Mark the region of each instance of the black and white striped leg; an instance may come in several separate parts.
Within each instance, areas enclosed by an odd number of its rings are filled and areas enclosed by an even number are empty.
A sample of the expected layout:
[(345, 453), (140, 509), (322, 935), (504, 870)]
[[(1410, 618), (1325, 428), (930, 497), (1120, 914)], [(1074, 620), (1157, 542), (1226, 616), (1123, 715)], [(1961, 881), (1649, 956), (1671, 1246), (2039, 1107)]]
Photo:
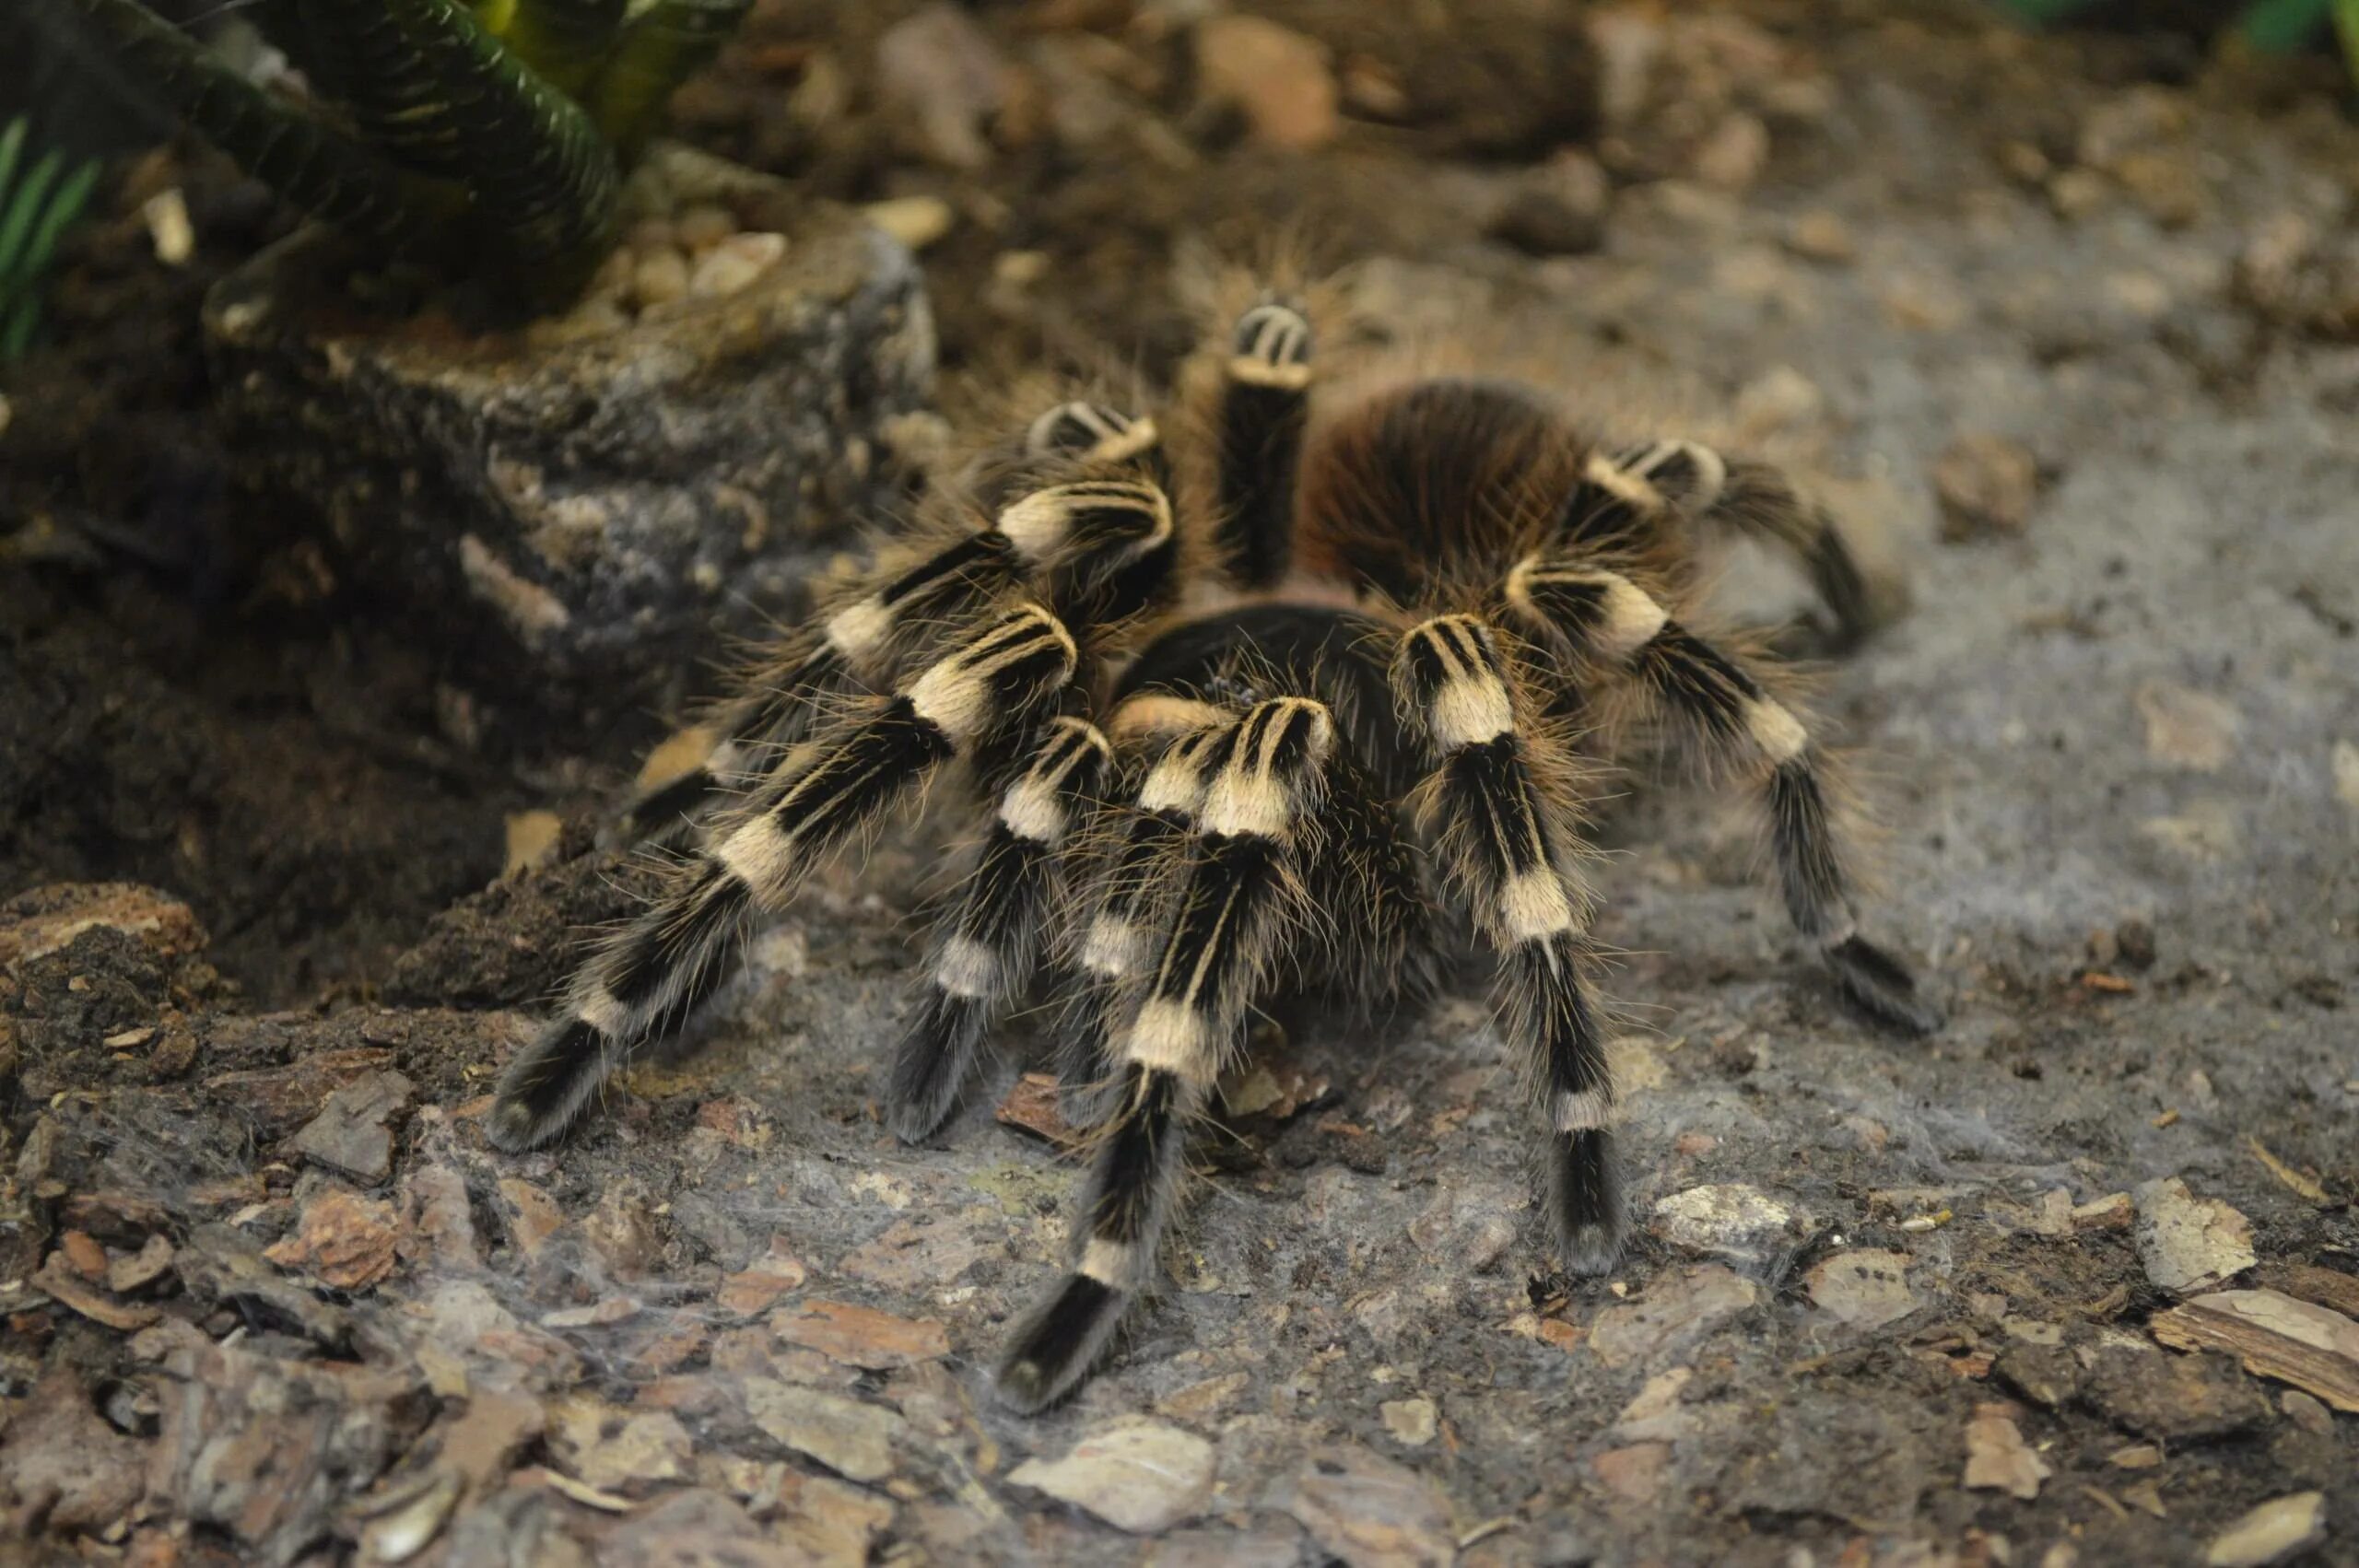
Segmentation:
[(1798, 932), (1819, 946), (1848, 1000), (1876, 1021), (1911, 1034), (1931, 1032), (1940, 1016), (1916, 994), (1915, 983), (1902, 962), (1859, 933), (1847, 849), (1833, 816), (1828, 761), (1799, 717), (1769, 693), (1740, 661), (1674, 620), (1659, 602), (1621, 575), (1534, 558), (1520, 563), (1510, 576), (1506, 598), (1520, 625), (1572, 661), (1628, 674), (1649, 703), (1693, 740), (1707, 757), (1752, 778), (1766, 821), (1770, 857), (1786, 907)]
[(1123, 1007), (1151, 965), (1178, 863), (1187, 846), (1226, 738), (1234, 728), (1234, 717), (1210, 705), (1157, 697), (1138, 698), (1118, 710), (1110, 723), (1125, 752), (1136, 746), (1141, 713), (1150, 704), (1174, 709), (1175, 728), (1152, 727), (1144, 731), (1160, 750), (1145, 766), (1133, 795), (1101, 825), (1099, 854), (1080, 870), (1089, 887), (1071, 933), (1073, 988), (1057, 1027), (1057, 1064), (1062, 1112), (1074, 1126), (1096, 1127), (1112, 1112), (1120, 1082), (1114, 1031)]
[(1086, 1199), (1075, 1225), (1072, 1270), (1019, 1328), (998, 1373), (997, 1387), (1009, 1405), (1029, 1412), (1062, 1396), (1085, 1375), (1116, 1329), (1129, 1304), (1155, 1279), (1157, 1246), (1184, 1174), (1184, 1125), (1202, 1108), (1242, 1031), (1246, 1010), (1282, 962), (1300, 919), (1298, 871), (1321, 799), (1335, 728), (1323, 706), (1303, 698), (1279, 698), (1255, 706), (1219, 745), (1220, 762), (1206, 788), (1179, 897), (1154, 974), (1121, 1035), (1122, 1104), (1099, 1144)]
[(1294, 305), (1275, 301), (1258, 304), (1240, 316), (1234, 328), (1230, 355), (1223, 369), (1215, 416), (1219, 538), (1235, 580), (1246, 587), (1267, 587), (1284, 577), (1290, 562), (1292, 521), (1296, 479), (1308, 417), (1312, 372), (1313, 333), (1307, 316)]
[(746, 927), (756, 914), (775, 911), (823, 860), (945, 763), (967, 754), (999, 727), (1038, 712), (1072, 678), (1077, 651), (1064, 626), (1038, 605), (1025, 605), (1003, 617), (833, 732), (792, 757), (757, 788), (745, 808), (683, 866), (669, 891), (598, 949), (575, 974), (562, 1012), (504, 1072), (488, 1127), (493, 1142), (511, 1151), (537, 1146), (563, 1129), (631, 1050), (675, 1028), (734, 969)]
[(1111, 751), (1097, 729), (1079, 719), (1060, 718), (1047, 725), (1028, 764), (999, 796), (995, 815), (968, 875), (939, 922), (914, 1018), (895, 1056), (887, 1101), (886, 1122), (902, 1140), (918, 1142), (947, 1119), (990, 1034), (1029, 985), (1054, 895), (1060, 852), (1078, 822), (1095, 805)]
[(1402, 707), (1421, 727), (1436, 762), (1422, 798), (1450, 884), (1497, 957), (1497, 997), (1503, 1025), (1521, 1054), (1547, 1120), (1549, 1141), (1543, 1197), (1563, 1262), (1575, 1272), (1604, 1272), (1619, 1255), (1625, 1222), (1613, 1138), (1615, 1101), (1602, 1034), (1585, 984), (1587, 898), (1567, 859), (1577, 842), (1572, 825), (1543, 776), (1554, 759), (1520, 717), (1523, 708), (1493, 629), (1473, 616), (1449, 615), (1428, 620), (1404, 636), (1393, 665)]
[(1833, 619), (1830, 640), (1837, 651), (1854, 646), (1874, 628), (1874, 612), (1866, 579), (1844, 536), (1826, 511), (1802, 497), (1785, 475), (1771, 464), (1730, 460), (1712, 449), (1692, 441), (1672, 439), (1653, 442), (1615, 455), (1612, 462), (1625, 472), (1644, 479), (1684, 514), (1719, 524), (1782, 547), (1799, 560)]
[(815, 629), (799, 633), (742, 681), (745, 694), (713, 716), (714, 747), (699, 764), (651, 788), (625, 810), (628, 830), (640, 837), (665, 834), (717, 792), (757, 778), (777, 755), (803, 741), (831, 696), (889, 688), (911, 668), (933, 656), (999, 598), (1025, 586), (1059, 615), (1088, 626), (1109, 615), (1133, 613), (1163, 589), (1169, 576), (1174, 521), (1167, 493), (1150, 479), (1084, 479), (1027, 490), (1001, 509), (992, 526), (963, 533), (945, 544), (904, 543), (889, 549), (863, 588), (827, 611)]

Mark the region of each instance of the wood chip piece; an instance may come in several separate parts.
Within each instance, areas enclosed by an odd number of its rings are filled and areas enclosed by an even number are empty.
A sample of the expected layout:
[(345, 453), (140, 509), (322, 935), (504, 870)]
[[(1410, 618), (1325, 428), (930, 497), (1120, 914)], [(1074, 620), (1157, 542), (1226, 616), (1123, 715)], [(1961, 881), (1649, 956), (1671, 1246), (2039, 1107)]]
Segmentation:
[(716, 1294), (716, 1304), (724, 1311), (741, 1316), (753, 1316), (769, 1309), (783, 1293), (801, 1288), (808, 1274), (804, 1265), (785, 1249), (784, 1237), (774, 1238), (768, 1253), (743, 1271), (725, 1278)]
[(149, 1305), (119, 1303), (76, 1275), (62, 1252), (53, 1252), (41, 1270), (32, 1276), (30, 1283), (48, 1296), (83, 1316), (126, 1334), (157, 1321), (158, 1310)]
[(1065, 1121), (1059, 1106), (1060, 1081), (1053, 1075), (1041, 1073), (1024, 1073), (995, 1109), (995, 1120), (1026, 1130), (1061, 1145), (1074, 1141), (1074, 1129)]
[(1307, 1528), (1322, 1550), (1354, 1568), (1441, 1568), (1454, 1561), (1457, 1550), (1447, 1500), (1425, 1476), (1357, 1445), (1340, 1445), (1313, 1450), (1297, 1475), (1284, 1506)]
[(2159, 1287), (2181, 1295), (2211, 1289), (2256, 1264), (2250, 1225), (2243, 1214), (2220, 1199), (2196, 1199), (2180, 1178), (2173, 1177), (2146, 1182), (2134, 1191), (2138, 1213), (2137, 1244), (2149, 1278)]
[(748, 1416), (764, 1433), (789, 1448), (810, 1457), (853, 1481), (880, 1481), (895, 1471), (895, 1445), (909, 1423), (898, 1413), (846, 1396), (757, 1376), (745, 1379), (742, 1391)]
[(354, 1292), (369, 1290), (391, 1275), (396, 1264), (398, 1227), (392, 1204), (333, 1188), (313, 1199), (303, 1211), (295, 1232), (265, 1250), (263, 1256), (282, 1269), (305, 1270), (333, 1288)]
[(1012, 1483), (1031, 1488), (1084, 1509), (1123, 1530), (1137, 1534), (1156, 1534), (1201, 1513), (1211, 1496), (1216, 1454), (1209, 1442), (1179, 1427), (1150, 1421), (1130, 1421), (1086, 1435), (1062, 1459), (1028, 1459), (1007, 1476)]
[(1963, 1483), (1969, 1488), (2002, 1491), (2027, 1502), (2036, 1497), (2043, 1480), (2054, 1472), (2025, 1443), (2013, 1418), (2013, 1408), (2003, 1404), (1982, 1404), (1965, 1431), (1968, 1458)]
[(2359, 1412), (2359, 1323), (2320, 1305), (2267, 1289), (2217, 1293), (2198, 1297), (2156, 1316), (2150, 1325), (2156, 1340), (2178, 1350), (2218, 1349), (2237, 1355), (2248, 1371), (2288, 1383), (2345, 1412)]
[(2248, 1145), (2258, 1160), (2282, 1183), (2310, 1203), (2326, 1203), (2329, 1199), (2329, 1194), (2317, 1180), (2289, 1166), (2266, 1147), (2258, 1137), (2248, 1137)]
[(769, 1317), (769, 1328), (780, 1340), (817, 1351), (837, 1362), (871, 1370), (892, 1370), (947, 1356), (950, 1348), (946, 1327), (939, 1320), (911, 1320), (851, 1303), (815, 1299), (779, 1311)]

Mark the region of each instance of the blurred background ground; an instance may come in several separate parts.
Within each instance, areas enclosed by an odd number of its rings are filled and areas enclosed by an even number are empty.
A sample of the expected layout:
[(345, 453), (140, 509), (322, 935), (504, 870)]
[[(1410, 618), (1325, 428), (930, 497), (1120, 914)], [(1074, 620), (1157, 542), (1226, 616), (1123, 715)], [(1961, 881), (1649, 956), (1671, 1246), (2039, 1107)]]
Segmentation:
[[(1027, 1036), (939, 1148), (902, 1149), (875, 1121), (873, 1069), (897, 1030), (926, 840), (897, 837), (872, 880), (836, 876), (779, 926), (696, 1051), (641, 1068), (578, 1138), (524, 1160), (486, 1152), (480, 1098), (584, 926), (624, 907), (592, 831), (657, 715), (575, 756), (534, 746), (530, 706), (458, 703), (434, 637), (322, 574), (297, 518), (242, 490), (212, 430), (194, 316), (204, 287), (284, 222), (250, 187), (198, 156), (136, 164), (60, 277), (53, 346), (0, 380), (0, 894), (70, 883), (0, 910), (0, 1557), (288, 1562), (415, 1546), (418, 1561), (934, 1562), (2112, 1563), (2358, 1560), (2359, 1303), (2354, 842), (2359, 842), (2359, 146), (2330, 61), (2257, 70), (2140, 30), (2031, 39), (1966, 6), (1167, 5), (1051, 0), (1023, 6), (769, 5), (677, 108), (684, 136), (864, 205), (921, 247), (943, 340), (942, 408), (959, 421), (1042, 363), (1159, 380), (1191, 342), (1187, 279), (1204, 258), (1257, 258), (1282, 234), (1342, 280), (1368, 342), (1460, 341), (1590, 399), (1649, 401), (1813, 473), (1908, 575), (1913, 608), (1828, 681), (1824, 706), (1871, 755), (1890, 840), (1874, 926), (1915, 955), (1951, 1013), (1933, 1040), (1895, 1047), (1840, 1012), (1754, 888), (1743, 813), (1679, 789), (1635, 788), (1602, 825), (1642, 1243), (1613, 1281), (1570, 1287), (1540, 1272), (1512, 1079), (1478, 989), (1373, 1039), (1305, 1023), (1238, 1088), (1165, 1295), (1079, 1399), (1030, 1422), (992, 1410), (980, 1376), (1006, 1321), (1046, 1281), (1075, 1178), (1016, 1098)], [(184, 265), (158, 263), (141, 201), (182, 190), (199, 243)], [(1734, 587), (1775, 596), (1764, 566), (1736, 562)]]

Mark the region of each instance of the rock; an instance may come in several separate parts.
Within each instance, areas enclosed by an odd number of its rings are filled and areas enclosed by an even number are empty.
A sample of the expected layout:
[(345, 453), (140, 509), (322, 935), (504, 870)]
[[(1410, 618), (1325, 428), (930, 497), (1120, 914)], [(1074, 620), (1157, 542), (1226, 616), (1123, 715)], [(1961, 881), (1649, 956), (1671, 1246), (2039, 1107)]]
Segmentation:
[(1407, 1399), (1384, 1401), (1379, 1407), (1379, 1416), (1389, 1433), (1405, 1447), (1419, 1447), (1432, 1441), (1438, 1431), (1438, 1410), (1431, 1398), (1418, 1397)]
[(1942, 537), (1954, 543), (1992, 535), (2013, 536), (2023, 533), (2038, 494), (2039, 479), (2036, 460), (2020, 442), (1989, 433), (1972, 433), (1954, 439), (1936, 461), (1932, 478), (1942, 518)]
[(2246, 1290), (2203, 1294), (2154, 1317), (2151, 1328), (2158, 1341), (2177, 1349), (2215, 1349), (2236, 1354), (2247, 1371), (2290, 1383), (2341, 1410), (2359, 1413), (2359, 1323), (2330, 1308), (2272, 1290)]
[(1227, 13), (1204, 19), (1194, 33), (1199, 88), (1207, 101), (1235, 105), (1243, 114), (1254, 137), (1269, 145), (1298, 151), (1319, 147), (1333, 140), (1341, 129), (1338, 87), (1324, 47), (1317, 41), (1264, 18)]
[(367, 1291), (389, 1277), (395, 1268), (399, 1230), (393, 1204), (331, 1188), (306, 1204), (294, 1233), (265, 1250), (264, 1256), (283, 1269), (306, 1270), (329, 1286), (349, 1292)]
[(1980, 1405), (1965, 1433), (1968, 1457), (1963, 1482), (1969, 1489), (2001, 1490), (2025, 1502), (2036, 1498), (2042, 1481), (2054, 1471), (2026, 1445), (2013, 1419), (2013, 1408), (2004, 1404)]
[(628, 203), (719, 200), (751, 231), (705, 254), (705, 286), (736, 292), (673, 301), (643, 322), (467, 338), (365, 318), (334, 297), (330, 242), (309, 233), (265, 252), (215, 288), (205, 323), (233, 442), (264, 481), (331, 521), (306, 543), (323, 551), (334, 577), (405, 607), (455, 689), (507, 714), (530, 713), (593, 735), (615, 717), (673, 705), (721, 631), (753, 628), (788, 600), (848, 525), (874, 515), (900, 485), (888, 433), (923, 402), (933, 369), (934, 335), (918, 273), (907, 251), (853, 213), (809, 202), (787, 187), (680, 148), (659, 146), (640, 164)]
[(1696, 1266), (1679, 1274), (1663, 1273), (1649, 1282), (1642, 1300), (1600, 1311), (1590, 1336), (1590, 1348), (1608, 1366), (1625, 1366), (1672, 1356), (1696, 1344), (1725, 1321), (1751, 1308), (1758, 1301), (1758, 1287), (1721, 1265)]
[(1858, 242), (1850, 228), (1837, 213), (1821, 207), (1799, 215), (1788, 228), (1785, 238), (1787, 247), (1796, 254), (1811, 260), (1835, 263), (1852, 262), (1858, 255)]
[(1654, 1206), (1654, 1230), (1664, 1241), (1692, 1252), (1727, 1257), (1750, 1263), (1799, 1245), (1804, 1224), (1794, 1210), (1748, 1184), (1701, 1186), (1661, 1199)]
[(1597, 57), (1587, 8), (1564, 6), (1554, 0), (1454, 0), (1447, 6), (1364, 4), (1361, 0), (1269, 0), (1250, 9), (1316, 41), (1341, 66), (1343, 91), (1353, 113), (1384, 121), (1438, 157), (1532, 162), (1590, 138), (1598, 121)]
[(2296, 1427), (2315, 1436), (2330, 1436), (2333, 1431), (2333, 1416), (2325, 1404), (2318, 1399), (2297, 1389), (2287, 1389), (2280, 1397), (2280, 1408)]
[(2183, 1180), (2174, 1177), (2146, 1182), (2134, 1190), (2138, 1216), (2137, 1243), (2148, 1277), (2157, 1287), (2180, 1294), (2207, 1290), (2256, 1265), (2249, 1223), (2241, 1213), (2221, 1199), (2194, 1199)]
[(2346, 229), (2329, 239), (2306, 214), (2287, 210), (2259, 222), (2238, 261), (2235, 276), (2236, 292), (2269, 320), (2321, 336), (2339, 339), (2359, 338), (2359, 242)]
[(2146, 726), (2145, 744), (2150, 756), (2173, 766), (2202, 772), (2217, 772), (2232, 758), (2240, 721), (2236, 709), (2218, 697), (2169, 682), (2150, 680), (2138, 686), (2134, 699)]
[(1906, 1278), (1912, 1260), (1906, 1253), (1875, 1249), (1860, 1249), (1835, 1254), (1813, 1266), (1804, 1277), (1804, 1286), (1815, 1305), (1847, 1325), (1862, 1328), (1877, 1328), (1910, 1315), (1918, 1304)]
[(293, 1136), (288, 1148), (316, 1163), (369, 1185), (385, 1181), (392, 1173), (393, 1134), (389, 1122), (407, 1107), (416, 1091), (410, 1080), (400, 1072), (388, 1070), (371, 1073), (329, 1094), (320, 1114)]
[(1600, 1480), (1623, 1502), (1640, 1506), (1652, 1504), (1660, 1494), (1672, 1453), (1670, 1443), (1644, 1442), (1600, 1453), (1590, 1463)]
[(816, 1350), (836, 1361), (871, 1370), (892, 1370), (946, 1356), (950, 1349), (946, 1326), (935, 1320), (913, 1321), (856, 1305), (822, 1300), (806, 1302), (773, 1314), (769, 1322), (772, 1332), (782, 1341)]
[(968, 170), (981, 169), (992, 158), (983, 129), (1008, 101), (1010, 72), (996, 45), (977, 21), (958, 6), (936, 3), (925, 6), (887, 30), (877, 43), (876, 88), (888, 113), (911, 130), (916, 150), (940, 165)]
[(1737, 193), (1748, 190), (1757, 181), (1768, 159), (1771, 146), (1767, 128), (1758, 117), (1743, 111), (1727, 114), (1696, 151), (1691, 168), (1694, 176), (1707, 185)]
[(870, 203), (861, 209), (863, 217), (913, 252), (921, 252), (949, 233), (957, 216), (949, 204), (937, 195), (921, 194)]
[(769, 1437), (799, 1453), (804, 1453), (853, 1481), (874, 1482), (894, 1473), (895, 1445), (908, 1429), (901, 1415), (846, 1396), (758, 1376), (744, 1379), (742, 1394), (749, 1419)]
[(676, 242), (693, 255), (699, 255), (721, 245), (740, 232), (737, 216), (730, 208), (717, 202), (701, 201), (681, 210), (673, 223), (673, 233)]
[(1029, 1459), (1008, 1474), (1010, 1483), (1030, 1487), (1086, 1510), (1121, 1529), (1136, 1534), (1156, 1534), (1199, 1515), (1210, 1499), (1215, 1471), (1215, 1449), (1206, 1440), (1170, 1425), (1138, 1419), (1086, 1433), (1063, 1457), (1053, 1461)]
[(665, 304), (685, 298), (690, 291), (690, 262), (680, 251), (667, 247), (648, 252), (638, 258), (631, 274), (631, 294), (641, 310)]
[(1506, 200), (1486, 226), (1485, 234), (1529, 254), (1539, 256), (1585, 254), (1597, 251), (1603, 243), (1612, 188), (1602, 167), (1585, 154), (1568, 151), (1520, 176), (1509, 184)]
[(130, 883), (48, 883), (19, 893), (0, 905), (0, 971), (13, 971), (22, 965), (64, 949), (85, 931), (95, 929), (121, 930), (158, 957), (174, 957), (202, 951), (209, 938), (188, 905), (155, 889)]
[(1321, 1549), (1351, 1568), (1444, 1568), (1453, 1561), (1456, 1548), (1447, 1500), (1418, 1473), (1354, 1444), (1315, 1449), (1298, 1471), (1283, 1504), (1309, 1532)]
[(2286, 1561), (2325, 1539), (2327, 1532), (2325, 1500), (2322, 1492), (2306, 1492), (2272, 1499), (2241, 1516), (2208, 1546), (2204, 1560), (2207, 1568), (2259, 1568)]

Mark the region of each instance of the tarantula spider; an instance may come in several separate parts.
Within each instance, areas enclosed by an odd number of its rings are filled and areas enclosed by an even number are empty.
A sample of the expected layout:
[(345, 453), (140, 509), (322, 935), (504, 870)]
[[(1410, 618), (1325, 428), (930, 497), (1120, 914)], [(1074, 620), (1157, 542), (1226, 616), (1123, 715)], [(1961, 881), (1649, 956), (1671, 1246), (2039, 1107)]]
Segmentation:
[(633, 808), (639, 825), (662, 824), (710, 790), (736, 790), (655, 901), (581, 966), (559, 1015), (506, 1070), (489, 1127), (497, 1145), (522, 1150), (557, 1135), (633, 1047), (673, 1033), (731, 974), (750, 922), (779, 908), (827, 854), (950, 764), (966, 764), (991, 824), (938, 923), (886, 1096), (889, 1127), (914, 1142), (947, 1120), (987, 1039), (1050, 957), (1064, 998), (1060, 1050), (1071, 1116), (1097, 1129), (1093, 1171), (1064, 1278), (1017, 1329), (996, 1375), (1004, 1400), (1030, 1411), (1074, 1388), (1156, 1273), (1157, 1246), (1183, 1174), (1183, 1125), (1204, 1107), (1259, 1000), (1332, 981), (1377, 1012), (1412, 999), (1429, 947), (1428, 882), (1462, 910), (1494, 957), (1502, 1027), (1527, 1063), (1546, 1142), (1543, 1203), (1567, 1266), (1608, 1269), (1624, 1235), (1608, 1059), (1586, 980), (1590, 895), (1577, 873), (1579, 779), (1564, 733), (1620, 713), (1651, 718), (1756, 793), (1784, 905), (1852, 1002), (1883, 1023), (1917, 1033), (1934, 1024), (1904, 965), (1860, 933), (1825, 749), (1757, 668), (1683, 625), (1699, 526), (1722, 522), (1795, 549), (1845, 632), (1862, 629), (1865, 586), (1837, 532), (1774, 471), (1676, 439), (1614, 451), (1592, 444), (1543, 396), (1504, 382), (1431, 379), (1314, 390), (1313, 325), (1301, 306), (1264, 296), (1183, 382), (1202, 439), (1168, 448), (1154, 421), (1080, 401), (1054, 407), (980, 467), (969, 506), (940, 505), (783, 646), (714, 722), (725, 737), (703, 767)]

